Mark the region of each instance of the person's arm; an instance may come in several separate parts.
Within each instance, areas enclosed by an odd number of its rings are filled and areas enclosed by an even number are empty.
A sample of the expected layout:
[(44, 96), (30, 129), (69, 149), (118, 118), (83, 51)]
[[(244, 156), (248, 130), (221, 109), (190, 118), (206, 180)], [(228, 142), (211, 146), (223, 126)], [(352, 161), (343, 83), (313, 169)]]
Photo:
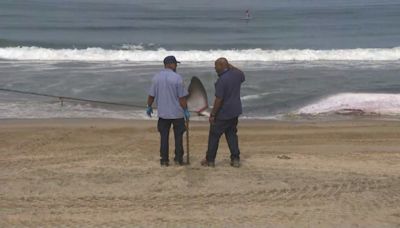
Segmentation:
[(179, 98), (179, 103), (182, 108), (184, 112), (184, 117), (186, 121), (189, 121), (190, 117), (190, 113), (188, 109), (186, 96), (182, 97)]
[(149, 95), (147, 101), (147, 106), (151, 107), (154, 102), (155, 97)]
[(219, 78), (216, 83), (215, 88), (215, 98), (213, 108), (211, 112), (209, 120), (210, 124), (213, 124), (215, 121), (218, 114), (223, 104), (223, 100), (225, 93), (224, 83), (223, 79)]
[(148, 98), (147, 103), (146, 114), (150, 117), (152, 117), (153, 112), (152, 105), (154, 101), (155, 98), (153, 96), (149, 95)]
[(234, 69), (240, 72), (241, 72), (242, 76), (242, 82), (246, 81), (245, 80), (245, 77), (243, 71), (236, 67), (231, 64), (229, 64), (229, 68), (232, 69)]
[(187, 104), (187, 100), (186, 97), (188, 96), (188, 92), (185, 88), (182, 78), (181, 77), (177, 84), (179, 103), (182, 108), (184, 112), (184, 117), (186, 121), (189, 121), (190, 116), (190, 112), (189, 112)]
[(153, 81), (149, 91), (148, 96), (147, 103), (146, 114), (150, 117), (152, 116), (153, 112), (152, 106), (154, 102), (156, 94), (156, 85)]
[(148, 92), (147, 106), (150, 107), (151, 107), (155, 99), (156, 95), (156, 92), (157, 88), (156, 90), (157, 85), (156, 81), (153, 79), (155, 78), (153, 78), (151, 86)]
[(240, 69), (231, 64), (229, 64), (229, 68), (232, 69), (238, 70), (238, 71), (242, 72)]
[(185, 95), (184, 97), (180, 97), (179, 99), (179, 103), (180, 105), (184, 110), (187, 109), (187, 101)]
[(222, 106), (223, 102), (223, 99), (218, 97), (215, 97), (213, 108), (210, 115), (209, 121), (212, 125), (215, 121), (215, 119), (217, 114)]

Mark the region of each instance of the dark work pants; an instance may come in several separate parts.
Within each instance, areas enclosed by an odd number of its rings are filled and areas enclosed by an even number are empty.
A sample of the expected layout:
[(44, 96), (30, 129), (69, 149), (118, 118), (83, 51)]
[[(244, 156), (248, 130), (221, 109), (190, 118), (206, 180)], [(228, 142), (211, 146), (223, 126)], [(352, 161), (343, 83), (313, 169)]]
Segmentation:
[(170, 133), (171, 123), (173, 126), (175, 142), (175, 156), (174, 160), (179, 162), (183, 161), (183, 156), (184, 152), (183, 147), (183, 135), (186, 130), (185, 121), (183, 118), (179, 119), (165, 119), (159, 118), (157, 127), (161, 137), (160, 152), (161, 162), (168, 162), (169, 160), (169, 131)]
[(240, 154), (238, 142), (237, 129), (238, 119), (237, 117), (232, 119), (226, 120), (216, 120), (215, 123), (211, 124), (210, 127), (208, 143), (208, 148), (206, 156), (206, 160), (210, 162), (214, 162), (215, 160), (219, 144), (219, 141), (222, 134), (226, 134), (225, 135), (231, 154), (231, 160), (236, 159), (240, 159)]

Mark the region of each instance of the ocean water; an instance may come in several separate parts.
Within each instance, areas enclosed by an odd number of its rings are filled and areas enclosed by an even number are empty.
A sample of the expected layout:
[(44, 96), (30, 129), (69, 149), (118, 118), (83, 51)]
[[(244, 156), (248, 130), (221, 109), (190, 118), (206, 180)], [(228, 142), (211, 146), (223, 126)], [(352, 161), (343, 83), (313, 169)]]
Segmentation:
[[(198, 76), (206, 87), (210, 103), (213, 99), (214, 83), (217, 78), (212, 62), (217, 58), (223, 56), (245, 72), (247, 78), (242, 90), (242, 98), (244, 109), (243, 118), (257, 119), (284, 118), (306, 119), (322, 117), (339, 118), (348, 114), (388, 118), (399, 118), (400, 111), (400, 1), (394, 0), (255, 0), (251, 1), (229, 0), (206, 0), (202, 1), (172, 0), (167, 2), (159, 0), (4, 0), (0, 2), (0, 88), (19, 90), (55, 95), (98, 100), (145, 107), (147, 92), (152, 76), (162, 68), (162, 59), (167, 55), (175, 55), (182, 63), (177, 70), (188, 84), (192, 76)], [(0, 91), (0, 118), (99, 117), (125, 119), (146, 118), (142, 108), (67, 101), (61, 107), (58, 99), (19, 94)], [(247, 9), (251, 12), (252, 20), (242, 20)]]

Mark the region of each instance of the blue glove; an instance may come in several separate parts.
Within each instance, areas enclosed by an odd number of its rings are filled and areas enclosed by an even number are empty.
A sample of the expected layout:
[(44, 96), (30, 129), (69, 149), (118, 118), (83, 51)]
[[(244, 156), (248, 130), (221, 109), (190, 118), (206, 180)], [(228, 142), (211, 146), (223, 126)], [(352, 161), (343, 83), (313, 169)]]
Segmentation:
[(146, 113), (149, 117), (153, 117), (151, 115), (153, 114), (153, 110), (151, 106), (147, 106)]
[(186, 121), (187, 119), (187, 122), (190, 118), (190, 113), (188, 109), (184, 109), (184, 117)]

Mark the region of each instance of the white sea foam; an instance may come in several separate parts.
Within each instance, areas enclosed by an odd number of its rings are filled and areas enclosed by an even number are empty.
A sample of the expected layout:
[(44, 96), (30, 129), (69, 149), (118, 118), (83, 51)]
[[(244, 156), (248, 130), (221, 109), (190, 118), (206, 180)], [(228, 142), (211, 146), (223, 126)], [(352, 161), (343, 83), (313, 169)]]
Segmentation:
[(341, 93), (323, 99), (315, 103), (306, 106), (302, 108), (297, 111), (298, 114), (319, 114), (335, 112), (340, 112), (344, 110), (352, 111), (350, 110), (360, 111), (366, 113), (372, 113), (386, 115), (400, 115), (400, 94), (369, 93)]
[(266, 93), (263, 93), (251, 95), (242, 96), (241, 99), (243, 101), (254, 100), (259, 99), (265, 96), (271, 94), (268, 92), (264, 92)]
[(146, 50), (136, 46), (132, 48), (120, 50), (115, 50), (98, 48), (76, 49), (53, 49), (38, 47), (12, 47), (0, 48), (0, 59), (15, 60), (37, 60), (60, 61), (121, 61), (144, 62), (160, 62), (164, 56), (171, 55), (175, 55), (179, 60), (188, 62), (209, 61), (213, 61), (217, 58), (223, 56), (233, 61), (259, 61), (263, 62), (276, 61), (317, 61), (321, 60), (332, 61), (393, 61), (400, 60), (400, 47), (381, 49), (376, 48), (362, 49), (312, 50), (308, 49), (300, 50), (295, 49), (281, 50), (248, 49), (244, 50), (190, 50), (184, 51), (160, 49), (156, 50)]

